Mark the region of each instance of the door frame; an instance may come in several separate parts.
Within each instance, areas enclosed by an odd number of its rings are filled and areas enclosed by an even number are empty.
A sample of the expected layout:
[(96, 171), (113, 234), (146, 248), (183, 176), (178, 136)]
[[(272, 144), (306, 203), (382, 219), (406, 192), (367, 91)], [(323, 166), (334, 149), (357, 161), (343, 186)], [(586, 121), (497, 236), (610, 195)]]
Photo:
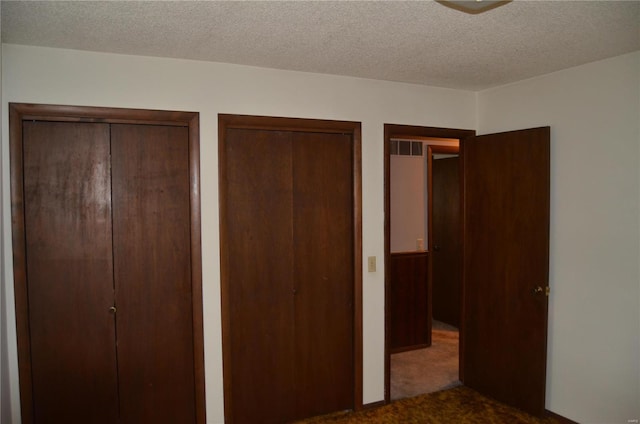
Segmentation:
[(115, 108), (16, 103), (9, 103), (10, 166), (13, 266), (16, 325), (22, 423), (34, 423), (30, 359), (31, 355), (26, 267), (26, 247), (24, 213), (22, 126), (23, 120), (42, 120), (58, 122), (71, 122), (164, 125), (187, 127), (189, 131), (189, 174), (191, 257), (192, 316), (193, 332), (195, 399), (196, 422), (202, 424), (206, 423), (203, 323), (201, 235), (200, 184), (199, 112), (186, 112)]
[[(433, 313), (433, 256), (432, 247), (434, 246), (433, 233), (433, 153), (457, 154), (460, 159), (460, 146), (427, 145), (427, 162), (426, 166), (427, 176), (427, 229), (428, 233), (427, 240), (427, 246), (430, 253), (428, 263), (428, 318), (429, 328), (432, 329)], [(461, 190), (462, 188), (462, 183), (463, 171), (460, 165), (458, 171)], [(460, 366), (459, 371), (460, 378), (462, 381), (463, 370)], [(461, 200), (460, 207), (463, 208), (462, 193), (462, 189), (460, 193)], [(464, 304), (462, 294), (459, 300), (460, 305)], [(461, 222), (462, 220), (462, 208), (460, 211)], [(459, 165), (461, 164), (459, 158)]]
[[(391, 139), (443, 138), (459, 140), (460, 182), (461, 186), (460, 195), (461, 210), (463, 210), (464, 202), (463, 172), (464, 154), (464, 145), (465, 139), (476, 136), (476, 130), (454, 129), (391, 124), (384, 124), (384, 230), (384, 234), (385, 294), (385, 305), (384, 309), (385, 317), (385, 328), (384, 403), (390, 403), (390, 338), (389, 334), (390, 328), (390, 294), (391, 290), (390, 277), (390, 161)], [(461, 308), (461, 316), (459, 361), (460, 378), (463, 382), (463, 375), (461, 370), (464, 336), (464, 329), (462, 325), (462, 317), (464, 317), (464, 308)], [(464, 241), (463, 236), (464, 225), (462, 221), (460, 229), (460, 236), (463, 244), (462, 250), (461, 267), (464, 256)], [(428, 303), (428, 322), (430, 327), (431, 319), (431, 299)], [(461, 296), (464, 296), (464, 274), (462, 276)], [(431, 297), (431, 281), (428, 282), (428, 296)], [(431, 257), (429, 263), (429, 277), (431, 277)], [(431, 237), (431, 230), (428, 235)]]
[[(227, 129), (244, 129), (347, 134), (352, 136), (352, 165), (353, 235), (353, 261), (354, 265), (353, 286), (354, 303), (353, 308), (353, 361), (354, 381), (353, 394), (354, 410), (361, 410), (363, 406), (363, 362), (362, 289), (362, 188), (361, 153), (361, 122), (242, 115), (218, 114), (218, 188), (226, 187), (227, 170), (226, 166), (225, 139)], [(228, 262), (226, 245), (229, 236), (224, 225), (226, 218), (226, 206), (227, 200), (223, 190), (219, 190), (219, 207), (221, 299), (223, 369), (223, 384), (225, 419), (231, 422), (232, 401), (231, 396), (232, 391), (231, 368), (227, 358), (231, 358), (231, 348), (226, 339), (232, 330), (230, 323)]]

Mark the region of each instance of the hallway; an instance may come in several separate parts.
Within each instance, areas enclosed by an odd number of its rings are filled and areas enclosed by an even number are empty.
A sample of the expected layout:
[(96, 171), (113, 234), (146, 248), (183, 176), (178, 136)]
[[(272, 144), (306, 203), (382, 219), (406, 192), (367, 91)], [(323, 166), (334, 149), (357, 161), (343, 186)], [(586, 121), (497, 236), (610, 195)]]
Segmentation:
[(404, 352), (391, 355), (391, 401), (442, 390), (460, 385), (458, 369), (459, 365), (459, 334), (457, 328), (434, 320), (432, 331), (432, 346), (427, 348)]

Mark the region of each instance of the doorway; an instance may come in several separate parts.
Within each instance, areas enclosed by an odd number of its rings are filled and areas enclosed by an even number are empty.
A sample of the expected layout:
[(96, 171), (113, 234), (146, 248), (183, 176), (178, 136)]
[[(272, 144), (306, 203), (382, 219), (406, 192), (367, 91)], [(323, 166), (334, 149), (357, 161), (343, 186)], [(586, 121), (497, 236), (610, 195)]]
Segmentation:
[(456, 138), (460, 140), (460, 157), (463, 222), (459, 229), (462, 240), (462, 307), (460, 330), (460, 380), (466, 385), (484, 394), (538, 416), (544, 415), (545, 404), (548, 295), (550, 166), (550, 127), (542, 127), (476, 136), (474, 131), (385, 125), (385, 245), (386, 251), (385, 296), (386, 341), (385, 400), (390, 401), (389, 295), (391, 291), (389, 235), (390, 231), (389, 150), (392, 138), (437, 137)]
[[(457, 328), (448, 323), (434, 320), (433, 302), (437, 302), (432, 285), (435, 248), (442, 249), (442, 244), (435, 244), (433, 221), (432, 179), (428, 175), (433, 167), (433, 154), (457, 155), (459, 140), (475, 135), (475, 131), (394, 125), (386, 124), (385, 129), (385, 265), (386, 326), (385, 373), (385, 401), (433, 391), (446, 385), (452, 369), (456, 374), (452, 381), (462, 380)], [(394, 207), (391, 200), (393, 187), (391, 172), (392, 168), (392, 154), (401, 154), (403, 141), (410, 141), (409, 154), (419, 153), (422, 169), (428, 170), (423, 180), (424, 200), (422, 204), (423, 230), (403, 231), (415, 235), (415, 242), (407, 240), (403, 245), (391, 231), (391, 218)], [(410, 325), (404, 326), (393, 313), (393, 309), (402, 310), (397, 301), (404, 291), (410, 295), (406, 297), (413, 305), (414, 313), (408, 317)], [(404, 328), (414, 328), (418, 333), (412, 337), (418, 342), (399, 344), (393, 328)], [(441, 365), (439, 377), (429, 377), (424, 370), (425, 364), (434, 364), (434, 356)], [(414, 288), (410, 290), (393, 285), (392, 281), (402, 281), (402, 285), (406, 285), (407, 275), (414, 280)], [(392, 354), (396, 380), (403, 380), (402, 384), (394, 384), (392, 394)], [(462, 240), (462, 227), (458, 222), (457, 227), (458, 242)], [(413, 258), (414, 265), (408, 273), (406, 263), (409, 258)], [(462, 211), (462, 197), (457, 193), (459, 207)], [(422, 256), (420, 267), (414, 264)], [(459, 292), (457, 306), (461, 304)], [(411, 250), (400, 253), (399, 250)], [(424, 287), (424, 294), (419, 290)], [(404, 273), (403, 278), (397, 278)]]
[(392, 138), (390, 156), (390, 282), (391, 286), (390, 305), (390, 399), (395, 400), (441, 390), (459, 385), (458, 345), (459, 331), (461, 262), (460, 205), (460, 180), (458, 162), (459, 139), (413, 137), (409, 139)]

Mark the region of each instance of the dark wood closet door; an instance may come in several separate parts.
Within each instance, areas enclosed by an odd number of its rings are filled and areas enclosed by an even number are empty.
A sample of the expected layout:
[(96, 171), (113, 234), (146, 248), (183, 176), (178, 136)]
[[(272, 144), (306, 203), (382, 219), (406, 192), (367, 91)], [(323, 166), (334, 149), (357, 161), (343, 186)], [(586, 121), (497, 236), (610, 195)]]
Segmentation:
[(476, 137), (464, 143), (465, 219), (465, 277), (464, 368), (465, 384), (491, 397), (539, 416), (545, 412), (547, 313), (548, 299), (544, 293), (548, 283), (549, 249), (549, 127)]
[(432, 196), (433, 236), (432, 259), (433, 263), (432, 278), (432, 309), (433, 319), (438, 320), (456, 327), (460, 326), (461, 290), (461, 256), (462, 248), (460, 228), (460, 190), (459, 157), (432, 159)]
[(121, 423), (186, 423), (195, 421), (194, 369), (190, 239), (189, 156), (188, 127), (113, 124), (112, 130), (113, 228), (117, 331)]
[(353, 390), (353, 274), (353, 220), (352, 143), (350, 135), (294, 132), (293, 137), (293, 261), (295, 296), (295, 393), (297, 404), (296, 419), (341, 410), (352, 409), (354, 405)]
[(233, 423), (281, 423), (291, 421), (294, 417), (295, 396), (294, 387), (294, 313), (293, 306), (294, 286), (293, 282), (292, 171), (291, 136), (289, 132), (230, 129), (226, 132), (224, 156), (226, 172), (221, 178), (225, 179), (224, 191), (225, 203), (223, 231), (227, 242), (222, 247), (228, 262), (223, 265), (228, 283), (227, 291), (229, 320), (225, 327), (225, 359), (229, 365), (225, 370), (225, 384), (230, 385), (226, 401), (227, 415)]
[(22, 413), (39, 423), (114, 423), (117, 418), (117, 382), (114, 315), (108, 310), (113, 304), (113, 291), (109, 154), (109, 128), (108, 124), (76, 123), (24, 122), (23, 127), (24, 204), (26, 234), (28, 303), (31, 351), (31, 375), (33, 411)]

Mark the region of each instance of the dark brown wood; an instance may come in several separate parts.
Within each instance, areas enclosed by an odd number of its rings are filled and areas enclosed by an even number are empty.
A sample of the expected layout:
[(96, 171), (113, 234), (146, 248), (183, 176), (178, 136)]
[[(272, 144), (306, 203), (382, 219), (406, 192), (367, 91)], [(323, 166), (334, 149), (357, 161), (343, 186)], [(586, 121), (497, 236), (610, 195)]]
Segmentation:
[(294, 377), (294, 308), (292, 203), (292, 169), (291, 138), (289, 133), (228, 128), (224, 142), (226, 163), (226, 187), (222, 187), (228, 208), (225, 212), (226, 242), (222, 245), (227, 259), (225, 266), (229, 283), (226, 295), (229, 317), (224, 342), (226, 349), (224, 378), (231, 382), (231, 391), (224, 397), (232, 401), (226, 421), (239, 423), (260, 422), (285, 422), (293, 420), (295, 410)]
[(145, 124), (180, 126), (186, 126), (191, 127), (193, 119), (198, 117), (196, 112), (169, 111), (138, 109), (95, 107), (60, 105), (49, 105), (37, 104), (15, 103), (14, 106), (24, 120), (52, 120), (60, 122), (91, 122), (114, 123)]
[(390, 306), (390, 349), (393, 353), (431, 346), (431, 333), (428, 327), (428, 299), (427, 295), (428, 279), (428, 268), (429, 254), (426, 252), (392, 253), (390, 264), (390, 281), (391, 285)]
[(183, 127), (113, 124), (111, 130), (114, 262), (120, 403), (121, 421), (130, 423), (149, 422), (195, 422), (194, 367), (191, 276), (188, 129)]
[(11, 103), (9, 109), (11, 196), (11, 215), (14, 285), (14, 298), (16, 318), (16, 327), (20, 397), (22, 422), (26, 424), (33, 423), (33, 392), (31, 362), (31, 347), (29, 325), (28, 292), (26, 270), (26, 249), (24, 213), (23, 143), (23, 124), (19, 105)]
[(474, 130), (473, 130), (418, 126), (389, 124), (385, 124), (385, 134), (389, 134), (389, 138), (400, 139), (420, 140), (421, 139), (455, 139), (459, 140), (476, 135)]
[[(360, 409), (362, 405), (362, 374), (361, 273), (360, 138), (359, 124), (332, 121), (323, 129), (324, 121), (221, 115), (219, 120), (221, 257), (225, 418), (226, 422), (265, 422), (284, 421), (339, 409)], [(268, 291), (262, 296), (265, 314), (246, 307), (262, 297), (255, 295), (251, 280), (263, 280)], [(332, 217), (334, 207), (342, 210), (347, 200), (350, 208), (337, 217)], [(254, 367), (256, 354), (273, 358), (269, 364), (263, 364), (260, 358)], [(336, 240), (338, 232), (326, 231), (328, 221), (340, 230), (340, 239)], [(249, 260), (256, 270), (244, 269)], [(328, 367), (316, 367), (319, 362), (332, 364)], [(251, 393), (246, 393), (247, 381), (253, 388)], [(246, 237), (253, 237), (250, 247)], [(239, 351), (244, 344), (246, 352)]]
[(293, 118), (241, 115), (219, 114), (219, 119), (224, 129), (253, 129), (292, 132), (321, 133), (338, 133), (359, 135), (359, 124), (351, 121), (337, 121)]
[[(385, 335), (385, 400), (387, 404), (390, 400), (390, 299), (391, 294), (390, 277), (390, 178), (390, 145), (392, 139), (411, 138), (434, 138), (459, 139), (461, 146), (466, 138), (475, 136), (475, 130), (451, 129), (391, 124), (384, 124), (384, 188), (385, 194), (384, 205), (385, 215), (384, 219), (385, 249)], [(460, 329), (460, 346), (464, 345), (464, 322)], [(463, 370), (460, 366), (460, 375), (462, 380)], [(465, 352), (460, 352), (461, 361)], [(460, 314), (465, 314), (464, 306)], [(463, 154), (460, 161), (464, 161)]]
[(111, 243), (111, 217), (109, 155), (109, 126), (104, 124), (25, 122), (23, 127), (24, 141), (24, 202), (27, 261), (31, 373), (34, 422), (115, 422), (118, 415), (118, 399), (114, 316), (108, 310), (113, 304), (113, 285)]
[(353, 292), (354, 300), (353, 311), (354, 341), (353, 345), (354, 379), (354, 410), (363, 410), (363, 324), (362, 267), (363, 263), (362, 258), (362, 165), (361, 142), (361, 123), (351, 123), (351, 129), (345, 132), (351, 135), (352, 151), (352, 181), (353, 235), (352, 235), (354, 255), (353, 267)]
[(545, 414), (546, 417), (550, 417), (557, 421), (561, 424), (578, 424), (577, 422), (569, 419), (565, 417), (551, 411), (547, 410), (546, 409)]
[(431, 195), (428, 202), (430, 214), (429, 249), (431, 253), (431, 262), (432, 266), (430, 280), (431, 288), (432, 318), (459, 328), (462, 298), (461, 297), (461, 288), (462, 240), (460, 236), (461, 222), (460, 199), (460, 182), (459, 161), (458, 157), (438, 159), (433, 159), (433, 152), (439, 150), (430, 147), (428, 151), (429, 157), (429, 191)]
[[(548, 281), (549, 225), (549, 127), (482, 136), (464, 144), (465, 219), (465, 294), (464, 298), (465, 318), (464, 372), (466, 385), (498, 400), (539, 416), (544, 413), (545, 394), (547, 316), (548, 298), (543, 294)], [(537, 285), (543, 288), (541, 295), (533, 292)]]
[(351, 135), (337, 134), (291, 132), (293, 156), (293, 243), (295, 326), (295, 393), (297, 404), (296, 419), (354, 408), (353, 375), (354, 354), (353, 349), (353, 281), (354, 268), (353, 247), (352, 150)]
[(181, 117), (188, 124), (189, 134), (189, 171), (190, 193), (190, 231), (192, 307), (194, 359), (194, 373), (196, 416), (196, 423), (201, 424), (206, 422), (205, 372), (204, 353), (204, 338), (202, 276), (201, 228), (200, 181), (200, 153), (199, 144), (200, 138), (198, 113), (188, 113)]
[(11, 183), (13, 251), (14, 255), (14, 277), (20, 382), (22, 423), (33, 423), (33, 396), (31, 358), (32, 353), (29, 326), (26, 265), (25, 229), (24, 212), (22, 130), (23, 121), (42, 121), (90, 123), (107, 123), (158, 124), (188, 128), (189, 169), (188, 173), (190, 228), (191, 273), (193, 341), (194, 395), (197, 423), (205, 423), (204, 362), (202, 321), (202, 305), (200, 241), (199, 168), (198, 113), (189, 112), (173, 112), (126, 109), (24, 104), (10, 104)]
[(370, 410), (378, 408), (385, 405), (385, 404), (384, 400), (380, 401), (365, 404), (362, 408), (364, 410)]

